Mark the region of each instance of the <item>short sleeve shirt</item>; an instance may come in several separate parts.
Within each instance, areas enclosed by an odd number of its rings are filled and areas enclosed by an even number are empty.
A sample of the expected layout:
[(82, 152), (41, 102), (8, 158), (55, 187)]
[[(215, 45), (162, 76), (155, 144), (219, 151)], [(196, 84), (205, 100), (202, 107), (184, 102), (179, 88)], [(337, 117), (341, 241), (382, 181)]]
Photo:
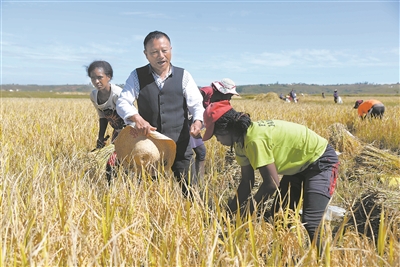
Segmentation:
[(92, 91), (90, 97), (92, 103), (96, 109), (99, 117), (101, 119), (105, 118), (111, 126), (112, 127), (116, 130), (121, 130), (124, 126), (124, 121), (118, 114), (116, 110), (116, 103), (120, 94), (122, 90), (120, 87), (113, 84), (111, 84), (111, 92), (109, 97), (106, 102), (102, 104), (98, 104), (97, 99), (98, 94), (98, 90), (97, 89)]
[(244, 143), (243, 148), (240, 143), (235, 143), (236, 158), (239, 165), (244, 166), (251, 164), (254, 170), (269, 164), (275, 163), (278, 174), (285, 175), (293, 175), (302, 171), (307, 168), (310, 164), (314, 162), (323, 154), (327, 147), (328, 141), (307, 127), (299, 124), (280, 120), (262, 120), (253, 122), (248, 129), (244, 139)]
[(358, 112), (359, 116), (363, 116), (363, 115), (368, 113), (368, 112), (372, 107), (373, 106), (377, 104), (383, 104), (380, 101), (371, 99), (373, 100), (367, 100), (361, 103), (358, 108)]
[(97, 100), (98, 90), (96, 89), (91, 91), (90, 98), (92, 103), (96, 109), (100, 118), (106, 118), (105, 111), (108, 110), (116, 110), (116, 103), (119, 96), (122, 90), (123, 89), (114, 84), (111, 84), (111, 92), (109, 98), (106, 102), (102, 104), (98, 104)]

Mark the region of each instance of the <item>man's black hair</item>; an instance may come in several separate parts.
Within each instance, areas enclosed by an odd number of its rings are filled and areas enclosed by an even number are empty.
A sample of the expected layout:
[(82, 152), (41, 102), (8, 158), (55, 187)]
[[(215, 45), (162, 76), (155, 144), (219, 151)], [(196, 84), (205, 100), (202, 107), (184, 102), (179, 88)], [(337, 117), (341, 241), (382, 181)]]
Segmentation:
[(158, 39), (163, 37), (167, 38), (169, 42), (171, 42), (169, 37), (166, 33), (159, 31), (152, 31), (154, 32), (150, 32), (145, 38), (143, 43), (144, 45), (144, 49), (146, 49), (146, 46), (149, 41), (154, 39)]

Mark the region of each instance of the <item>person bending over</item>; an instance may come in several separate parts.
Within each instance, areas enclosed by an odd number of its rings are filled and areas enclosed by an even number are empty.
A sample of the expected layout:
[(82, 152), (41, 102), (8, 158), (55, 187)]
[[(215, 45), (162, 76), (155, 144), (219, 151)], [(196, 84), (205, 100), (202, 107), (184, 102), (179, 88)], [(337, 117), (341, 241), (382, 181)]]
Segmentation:
[(382, 119), (383, 115), (385, 111), (385, 107), (380, 101), (373, 99), (372, 99), (364, 101), (362, 100), (357, 100), (355, 103), (354, 109), (358, 109), (358, 114), (359, 116), (362, 120), (368, 117), (371, 118), (378, 118)]
[[(237, 162), (241, 167), (241, 180), (235, 196), (228, 204), (228, 213), (235, 213), (249, 199), (255, 180), (255, 170), (260, 171), (263, 181), (258, 190), (252, 198), (258, 204), (262, 203), (277, 191), (272, 210), (272, 214), (286, 208), (295, 209), (303, 195), (303, 206), (302, 221), (312, 241), (317, 234), (316, 231), (323, 217), (326, 208), (334, 192), (337, 180), (339, 161), (335, 151), (327, 140), (303, 125), (281, 120), (261, 120), (252, 122), (248, 114), (235, 111), (227, 100), (209, 104), (203, 115), (206, 131), (202, 140), (207, 141), (214, 135), (221, 144), (234, 147)], [(254, 211), (253, 201), (250, 201), (250, 212)], [(283, 175), (281, 181), (278, 175)]]
[[(230, 78), (224, 78), (220, 81), (215, 81), (210, 84), (210, 86), (205, 86), (200, 88), (200, 91), (203, 97), (203, 107), (205, 108), (211, 103), (220, 101), (225, 100), (231, 100), (232, 96), (235, 95), (239, 96), (236, 90), (236, 85)], [(192, 147), (196, 155), (195, 160), (196, 174), (198, 174), (198, 180), (203, 181), (205, 170), (206, 148), (200, 134), (196, 137), (191, 136), (190, 141)]]

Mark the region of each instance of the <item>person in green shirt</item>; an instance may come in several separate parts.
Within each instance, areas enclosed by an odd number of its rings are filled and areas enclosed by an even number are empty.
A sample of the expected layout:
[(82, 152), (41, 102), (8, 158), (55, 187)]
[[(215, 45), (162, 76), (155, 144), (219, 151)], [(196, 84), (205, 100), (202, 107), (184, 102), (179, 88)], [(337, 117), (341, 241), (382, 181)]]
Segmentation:
[[(221, 144), (234, 147), (237, 162), (241, 167), (241, 180), (235, 196), (228, 204), (228, 211), (231, 215), (244, 205), (251, 195), (255, 180), (255, 170), (260, 171), (263, 181), (258, 190), (252, 197), (256, 204), (261, 204), (277, 191), (272, 208), (272, 215), (280, 209), (288, 207), (294, 210), (303, 196), (302, 221), (312, 241), (335, 188), (338, 175), (339, 160), (333, 147), (329, 145), (327, 140), (305, 126), (282, 120), (262, 120), (253, 122), (248, 114), (235, 111), (227, 100), (210, 104), (205, 111), (203, 117), (206, 129), (203, 140), (208, 140), (214, 135)], [(254, 211), (253, 201), (250, 201), (250, 212)], [(279, 175), (283, 175), (280, 180)]]

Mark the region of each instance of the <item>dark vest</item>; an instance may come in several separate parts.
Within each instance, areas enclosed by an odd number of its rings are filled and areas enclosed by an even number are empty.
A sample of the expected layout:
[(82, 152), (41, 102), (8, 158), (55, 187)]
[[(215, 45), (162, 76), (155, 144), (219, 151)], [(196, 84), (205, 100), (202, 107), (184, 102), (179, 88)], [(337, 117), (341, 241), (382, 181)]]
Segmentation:
[(166, 80), (162, 89), (159, 89), (153, 77), (150, 66), (148, 65), (136, 69), (138, 76), (140, 88), (140, 92), (137, 101), (138, 111), (141, 116), (153, 126), (157, 128), (157, 131), (167, 136), (175, 141), (179, 145), (187, 146), (190, 136), (189, 132), (188, 111), (182, 88), (183, 70), (182, 68), (172, 67), (172, 73)]

